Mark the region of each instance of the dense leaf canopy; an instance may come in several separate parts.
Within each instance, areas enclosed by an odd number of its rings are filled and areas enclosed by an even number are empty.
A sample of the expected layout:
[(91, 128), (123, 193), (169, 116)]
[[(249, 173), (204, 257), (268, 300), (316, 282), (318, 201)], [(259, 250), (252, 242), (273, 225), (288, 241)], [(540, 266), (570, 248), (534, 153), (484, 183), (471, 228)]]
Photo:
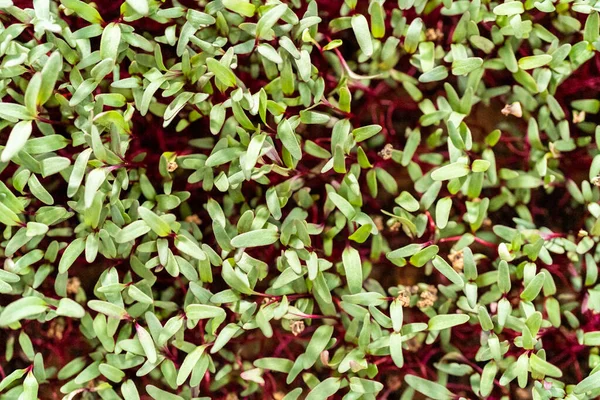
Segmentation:
[(597, 284), (600, 234), (599, 67), (599, 4), (594, 0), (537, 1), (391, 0), (99, 0), (94, 3), (78, 0), (0, 0), (0, 273), (0, 399), (75, 398), (185, 400), (196, 398), (317, 399), (516, 398), (585, 400), (600, 397), (600, 288)]

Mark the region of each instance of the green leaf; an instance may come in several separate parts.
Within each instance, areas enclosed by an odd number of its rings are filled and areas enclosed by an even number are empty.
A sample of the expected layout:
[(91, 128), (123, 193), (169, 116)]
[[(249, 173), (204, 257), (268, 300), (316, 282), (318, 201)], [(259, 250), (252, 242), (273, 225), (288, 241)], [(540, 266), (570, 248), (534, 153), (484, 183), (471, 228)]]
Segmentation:
[(85, 310), (80, 304), (68, 298), (62, 298), (59, 302), (58, 306), (56, 310), (56, 314), (59, 315), (68, 317), (73, 318), (83, 318), (85, 314)]
[(271, 29), (284, 14), (288, 10), (288, 6), (285, 4), (279, 4), (271, 8), (260, 17), (256, 26), (256, 34), (257, 38), (264, 38)]
[(117, 62), (118, 52), (119, 46), (121, 42), (121, 29), (118, 23), (110, 23), (104, 28), (100, 43), (100, 57), (103, 59), (111, 59)]
[(30, 318), (46, 311), (48, 307), (46, 302), (42, 299), (37, 297), (30, 296), (28, 297), (23, 297), (9, 304), (3, 308), (0, 314), (0, 327), (5, 327), (13, 324), (21, 320)]
[(412, 388), (426, 396), (432, 399), (439, 400), (451, 400), (455, 395), (443, 386), (435, 382), (430, 381), (414, 375), (407, 374), (404, 378), (407, 384)]
[(8, 162), (23, 149), (27, 140), (32, 132), (32, 121), (20, 121), (12, 129), (7, 142), (4, 148), (0, 157), (0, 162)]
[(398, 368), (402, 368), (404, 365), (404, 361), (402, 345), (402, 334), (399, 332), (392, 332), (390, 336), (390, 354), (394, 363)]
[(102, 168), (97, 168), (88, 173), (85, 185), (84, 200), (85, 208), (91, 207), (94, 197), (106, 179), (108, 173), (106, 169)]
[(348, 220), (352, 220), (356, 215), (356, 211), (352, 205), (344, 198), (334, 192), (329, 192), (328, 197), (342, 213)]
[(225, 66), (218, 61), (213, 58), (207, 58), (206, 60), (207, 66), (209, 71), (214, 74), (217, 79), (224, 85), (228, 87), (236, 87), (237, 78), (231, 69), (227, 66)]
[(201, 345), (203, 346), (198, 346), (186, 356), (179, 370), (176, 381), (178, 386), (183, 384), (187, 379), (198, 362), (206, 349), (206, 345)]
[(302, 157), (302, 153), (300, 145), (293, 130), (291, 125), (287, 119), (283, 119), (278, 126), (277, 130), (277, 134), (279, 138), (284, 146), (290, 153), (295, 159), (300, 160)]
[(219, 307), (201, 304), (190, 304), (185, 308), (186, 316), (190, 319), (195, 320), (215, 318), (221, 318), (225, 316), (225, 311)]
[(500, 16), (507, 16), (511, 15), (520, 14), (524, 12), (523, 2), (518, 1), (510, 1), (497, 5), (493, 10), (493, 14)]
[(133, 222), (122, 229), (115, 235), (115, 241), (118, 243), (126, 243), (148, 233), (151, 229), (143, 220), (139, 220)]
[(532, 370), (541, 374), (552, 377), (557, 378), (562, 377), (562, 371), (557, 367), (539, 357), (535, 354), (531, 354), (529, 360), (529, 364)]
[(518, 64), (519, 68), (526, 70), (538, 68), (548, 64), (552, 61), (552, 56), (545, 54), (543, 55), (530, 56), (524, 57), (518, 60)]
[(254, 16), (255, 10), (255, 6), (247, 0), (222, 0), (223, 5), (229, 10), (230, 10), (246, 17), (250, 17)]
[(461, 287), (465, 284), (461, 276), (440, 256), (436, 255), (433, 260), (433, 264), (436, 269), (449, 280), (454, 284), (458, 285)]
[(368, 139), (372, 137), (382, 131), (382, 127), (378, 125), (370, 125), (362, 127), (353, 130), (352, 133), (357, 143)]
[(98, 366), (98, 369), (103, 376), (110, 380), (114, 382), (119, 382), (125, 377), (125, 373), (119, 369), (111, 365), (104, 363), (103, 363)]
[(90, 300), (88, 303), (88, 307), (95, 311), (106, 315), (110, 317), (118, 319), (122, 319), (128, 315), (124, 308), (109, 302), (98, 300)]
[(600, 373), (596, 371), (584, 379), (575, 386), (574, 393), (577, 394), (583, 394), (600, 389)]
[(148, 0), (126, 0), (126, 3), (137, 13), (141, 15), (147, 15), (149, 11), (149, 9)]
[(6, 103), (0, 102), (0, 118), (5, 119), (10, 122), (16, 123), (20, 120), (33, 120), (34, 116), (29, 112), (27, 108), (19, 104), (11, 103)]
[(444, 314), (440, 315), (437, 315), (431, 318), (428, 323), (429, 330), (438, 331), (454, 327), (455, 326), (461, 325), (469, 321), (469, 316), (464, 314)]
[(340, 390), (342, 380), (338, 377), (330, 377), (321, 382), (311, 390), (309, 394), (307, 395), (306, 400), (319, 400), (326, 399), (331, 396), (338, 392), (339, 388)]
[(158, 400), (184, 400), (184, 398), (178, 395), (168, 392), (157, 387), (153, 385), (146, 385), (146, 390), (147, 392), (153, 399)]
[(410, 263), (417, 267), (421, 267), (431, 260), (439, 251), (439, 247), (436, 245), (431, 245), (420, 250), (410, 257)]
[(257, 247), (270, 245), (278, 241), (279, 237), (279, 233), (275, 230), (271, 229), (257, 229), (257, 230), (246, 232), (236, 236), (231, 239), (231, 245), (238, 248)]
[(153, 212), (145, 207), (139, 207), (138, 212), (140, 216), (146, 223), (158, 236), (162, 237), (166, 237), (171, 231), (170, 225)]
[(481, 159), (477, 159), (479, 160), (474, 160), (474, 161), (471, 166), (471, 170), (474, 172), (486, 172), (489, 168), (491, 164), (489, 161)]
[(448, 76), (448, 71), (446, 67), (442, 65), (438, 65), (440, 66), (435, 67), (427, 72), (419, 76), (418, 81), (422, 83), (427, 83), (445, 80)]
[(438, 181), (449, 180), (459, 178), (468, 175), (470, 171), (469, 166), (463, 163), (459, 162), (455, 162), (436, 169), (431, 173), (431, 179)]
[(65, 273), (71, 267), (78, 257), (82, 254), (85, 249), (85, 239), (81, 238), (77, 238), (71, 242), (65, 250), (60, 260), (58, 269), (60, 273)]
[(436, 224), (439, 229), (444, 229), (447, 225), (449, 217), (450, 212), (452, 208), (452, 199), (449, 197), (445, 197), (437, 201), (436, 205), (435, 214), (435, 218)]
[[(411, 23), (408, 28), (404, 43), (404, 49), (409, 53), (413, 53), (417, 50), (420, 37), (423, 27), (423, 23), (422, 19), (417, 17)], [(430, 71), (431, 72), (440, 67), (437, 67)], [(420, 78), (418, 79), (422, 82)]]
[(403, 191), (395, 200), (395, 202), (407, 211), (412, 212), (418, 211), (420, 207), (419, 203), (409, 192)]
[(99, 13), (96, 9), (82, 1), (78, 0), (61, 0), (61, 3), (66, 7), (72, 10), (80, 17), (89, 22), (93, 24), (98, 24), (103, 22), (103, 20)]
[(373, 52), (373, 48), (371, 34), (368, 24), (367, 20), (362, 14), (357, 14), (352, 17), (351, 23), (353, 31), (362, 52), (368, 57), (372, 56)]
[(537, 297), (541, 290), (543, 286), (545, 279), (545, 272), (540, 272), (529, 282), (525, 288), (521, 293), (520, 298), (526, 301), (533, 301)]
[(321, 354), (326, 348), (332, 336), (334, 330), (333, 326), (327, 325), (322, 325), (316, 329), (312, 335), (311, 339), (307, 346), (306, 350), (304, 354), (303, 363), (303, 368), (308, 369), (312, 367), (316, 362), (319, 358)]
[(202, 261), (207, 259), (206, 253), (195, 243), (190, 239), (184, 235), (177, 235), (174, 241), (175, 247), (181, 252), (197, 260)]
[(452, 64), (452, 74), (456, 76), (466, 75), (483, 65), (483, 59), (476, 57), (470, 57), (464, 59), (454, 60)]
[(363, 278), (361, 260), (359, 252), (355, 249), (351, 247), (346, 247), (342, 254), (342, 261), (350, 293), (354, 294), (360, 292), (362, 288)]

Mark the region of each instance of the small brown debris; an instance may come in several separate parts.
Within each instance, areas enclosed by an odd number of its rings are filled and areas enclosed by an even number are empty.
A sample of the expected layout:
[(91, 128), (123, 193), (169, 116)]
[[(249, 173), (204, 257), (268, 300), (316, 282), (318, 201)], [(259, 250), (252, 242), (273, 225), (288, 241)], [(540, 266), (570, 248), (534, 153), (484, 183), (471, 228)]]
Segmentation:
[(522, 108), (520, 103), (518, 102), (513, 102), (515, 103), (505, 105), (505, 106), (501, 111), (502, 114), (506, 116), (511, 115), (516, 116), (514, 117), (521, 118), (522, 116)]
[(573, 111), (573, 117), (572, 122), (575, 124), (577, 124), (585, 121), (586, 115), (585, 111), (579, 111), (581, 112)]
[(429, 287), (420, 294), (420, 299), (417, 303), (418, 308), (425, 308), (433, 306), (435, 302), (437, 299), (437, 289), (434, 287), (430, 285)]
[(169, 161), (167, 165), (167, 171), (170, 172), (174, 172), (178, 167), (178, 165), (176, 161)]
[(187, 216), (185, 219), (186, 222), (193, 223), (199, 225), (203, 222), (202, 221), (197, 214), (194, 214)]
[(392, 158), (392, 153), (394, 149), (393, 145), (388, 143), (384, 147), (378, 154), (385, 160), (388, 160)]
[(304, 331), (305, 327), (305, 325), (303, 321), (295, 321), (290, 324), (291, 330), (294, 336), (298, 336), (299, 335)]
[(410, 305), (410, 293), (408, 290), (404, 289), (398, 294), (397, 298), (399, 302), (402, 307), (409, 307)]
[(67, 286), (66, 290), (68, 294), (77, 294), (81, 286), (81, 282), (79, 278), (75, 277), (71, 278), (69, 278), (67, 282)]
[(390, 225), (389, 230), (392, 232), (398, 232), (400, 229), (402, 225), (403, 224), (399, 221), (395, 221)]
[(383, 217), (378, 215), (373, 218), (373, 221), (378, 231), (382, 231), (384, 228)]
[(63, 334), (65, 329), (64, 322), (61, 317), (60, 319), (56, 319), (52, 320), (49, 327), (47, 331), (47, 335), (49, 338), (53, 338), (59, 340), (57, 341), (61, 341), (63, 338)]
[(452, 267), (458, 272), (462, 271), (464, 267), (464, 259), (463, 250), (457, 251), (453, 249), (448, 256), (448, 258), (451, 262), (452, 263)]
[(438, 28), (428, 28), (425, 33), (427, 41), (435, 41), (440, 40), (444, 38), (444, 33)]

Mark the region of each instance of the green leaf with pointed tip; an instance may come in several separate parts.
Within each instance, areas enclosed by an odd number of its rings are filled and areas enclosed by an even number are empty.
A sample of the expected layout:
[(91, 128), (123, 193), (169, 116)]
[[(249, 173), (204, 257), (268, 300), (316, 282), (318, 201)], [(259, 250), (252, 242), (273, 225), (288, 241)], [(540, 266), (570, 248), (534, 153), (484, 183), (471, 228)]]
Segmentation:
[(56, 314), (59, 315), (68, 317), (73, 318), (83, 318), (85, 314), (84, 308), (78, 303), (71, 299), (67, 298), (62, 298), (59, 302), (58, 306), (56, 310)]
[(181, 385), (185, 382), (200, 359), (206, 349), (206, 345), (201, 345), (203, 346), (198, 346), (186, 356), (179, 370), (177, 377), (177, 385)]
[(218, 80), (224, 85), (228, 87), (235, 87), (236, 85), (237, 79), (234, 73), (229, 67), (225, 66), (218, 61), (213, 58), (209, 58), (206, 60), (207, 66), (209, 71), (213, 73)]
[(303, 367), (304, 369), (308, 369), (312, 367), (316, 362), (322, 353), (326, 348), (332, 336), (334, 330), (333, 326), (327, 325), (322, 325), (315, 330), (311, 337), (311, 339), (307, 346), (305, 353), (304, 352)]
[(438, 252), (440, 248), (436, 245), (431, 245), (420, 250), (411, 256), (410, 261), (411, 264), (417, 267), (421, 267), (431, 260)]
[(545, 279), (545, 272), (540, 272), (529, 282), (525, 288), (521, 293), (520, 298), (526, 301), (533, 301), (537, 297), (541, 290), (543, 286)]
[(166, 237), (171, 231), (169, 224), (152, 211), (144, 207), (139, 207), (138, 212), (140, 216), (146, 223), (158, 236), (162, 237)]
[(287, 119), (283, 119), (281, 123), (278, 126), (277, 131), (277, 135), (280, 140), (284, 146), (290, 153), (295, 159), (300, 160), (302, 157), (302, 153), (301, 148), (295, 133), (290, 123)]
[(428, 323), (429, 330), (438, 331), (454, 327), (455, 326), (461, 325), (469, 321), (469, 316), (464, 314), (440, 314), (442, 315), (437, 315), (431, 318)]
[(436, 269), (449, 280), (454, 284), (458, 285), (461, 287), (465, 284), (461, 276), (440, 256), (436, 255), (433, 260), (433, 264)]
[(72, 10), (80, 17), (89, 22), (93, 24), (97, 24), (103, 22), (103, 20), (99, 13), (96, 9), (82, 1), (78, 0), (61, 0), (61, 3), (66, 7)]
[(356, 211), (354, 207), (344, 198), (338, 194), (334, 192), (329, 192), (328, 197), (342, 213), (347, 219), (352, 220), (356, 215)]

